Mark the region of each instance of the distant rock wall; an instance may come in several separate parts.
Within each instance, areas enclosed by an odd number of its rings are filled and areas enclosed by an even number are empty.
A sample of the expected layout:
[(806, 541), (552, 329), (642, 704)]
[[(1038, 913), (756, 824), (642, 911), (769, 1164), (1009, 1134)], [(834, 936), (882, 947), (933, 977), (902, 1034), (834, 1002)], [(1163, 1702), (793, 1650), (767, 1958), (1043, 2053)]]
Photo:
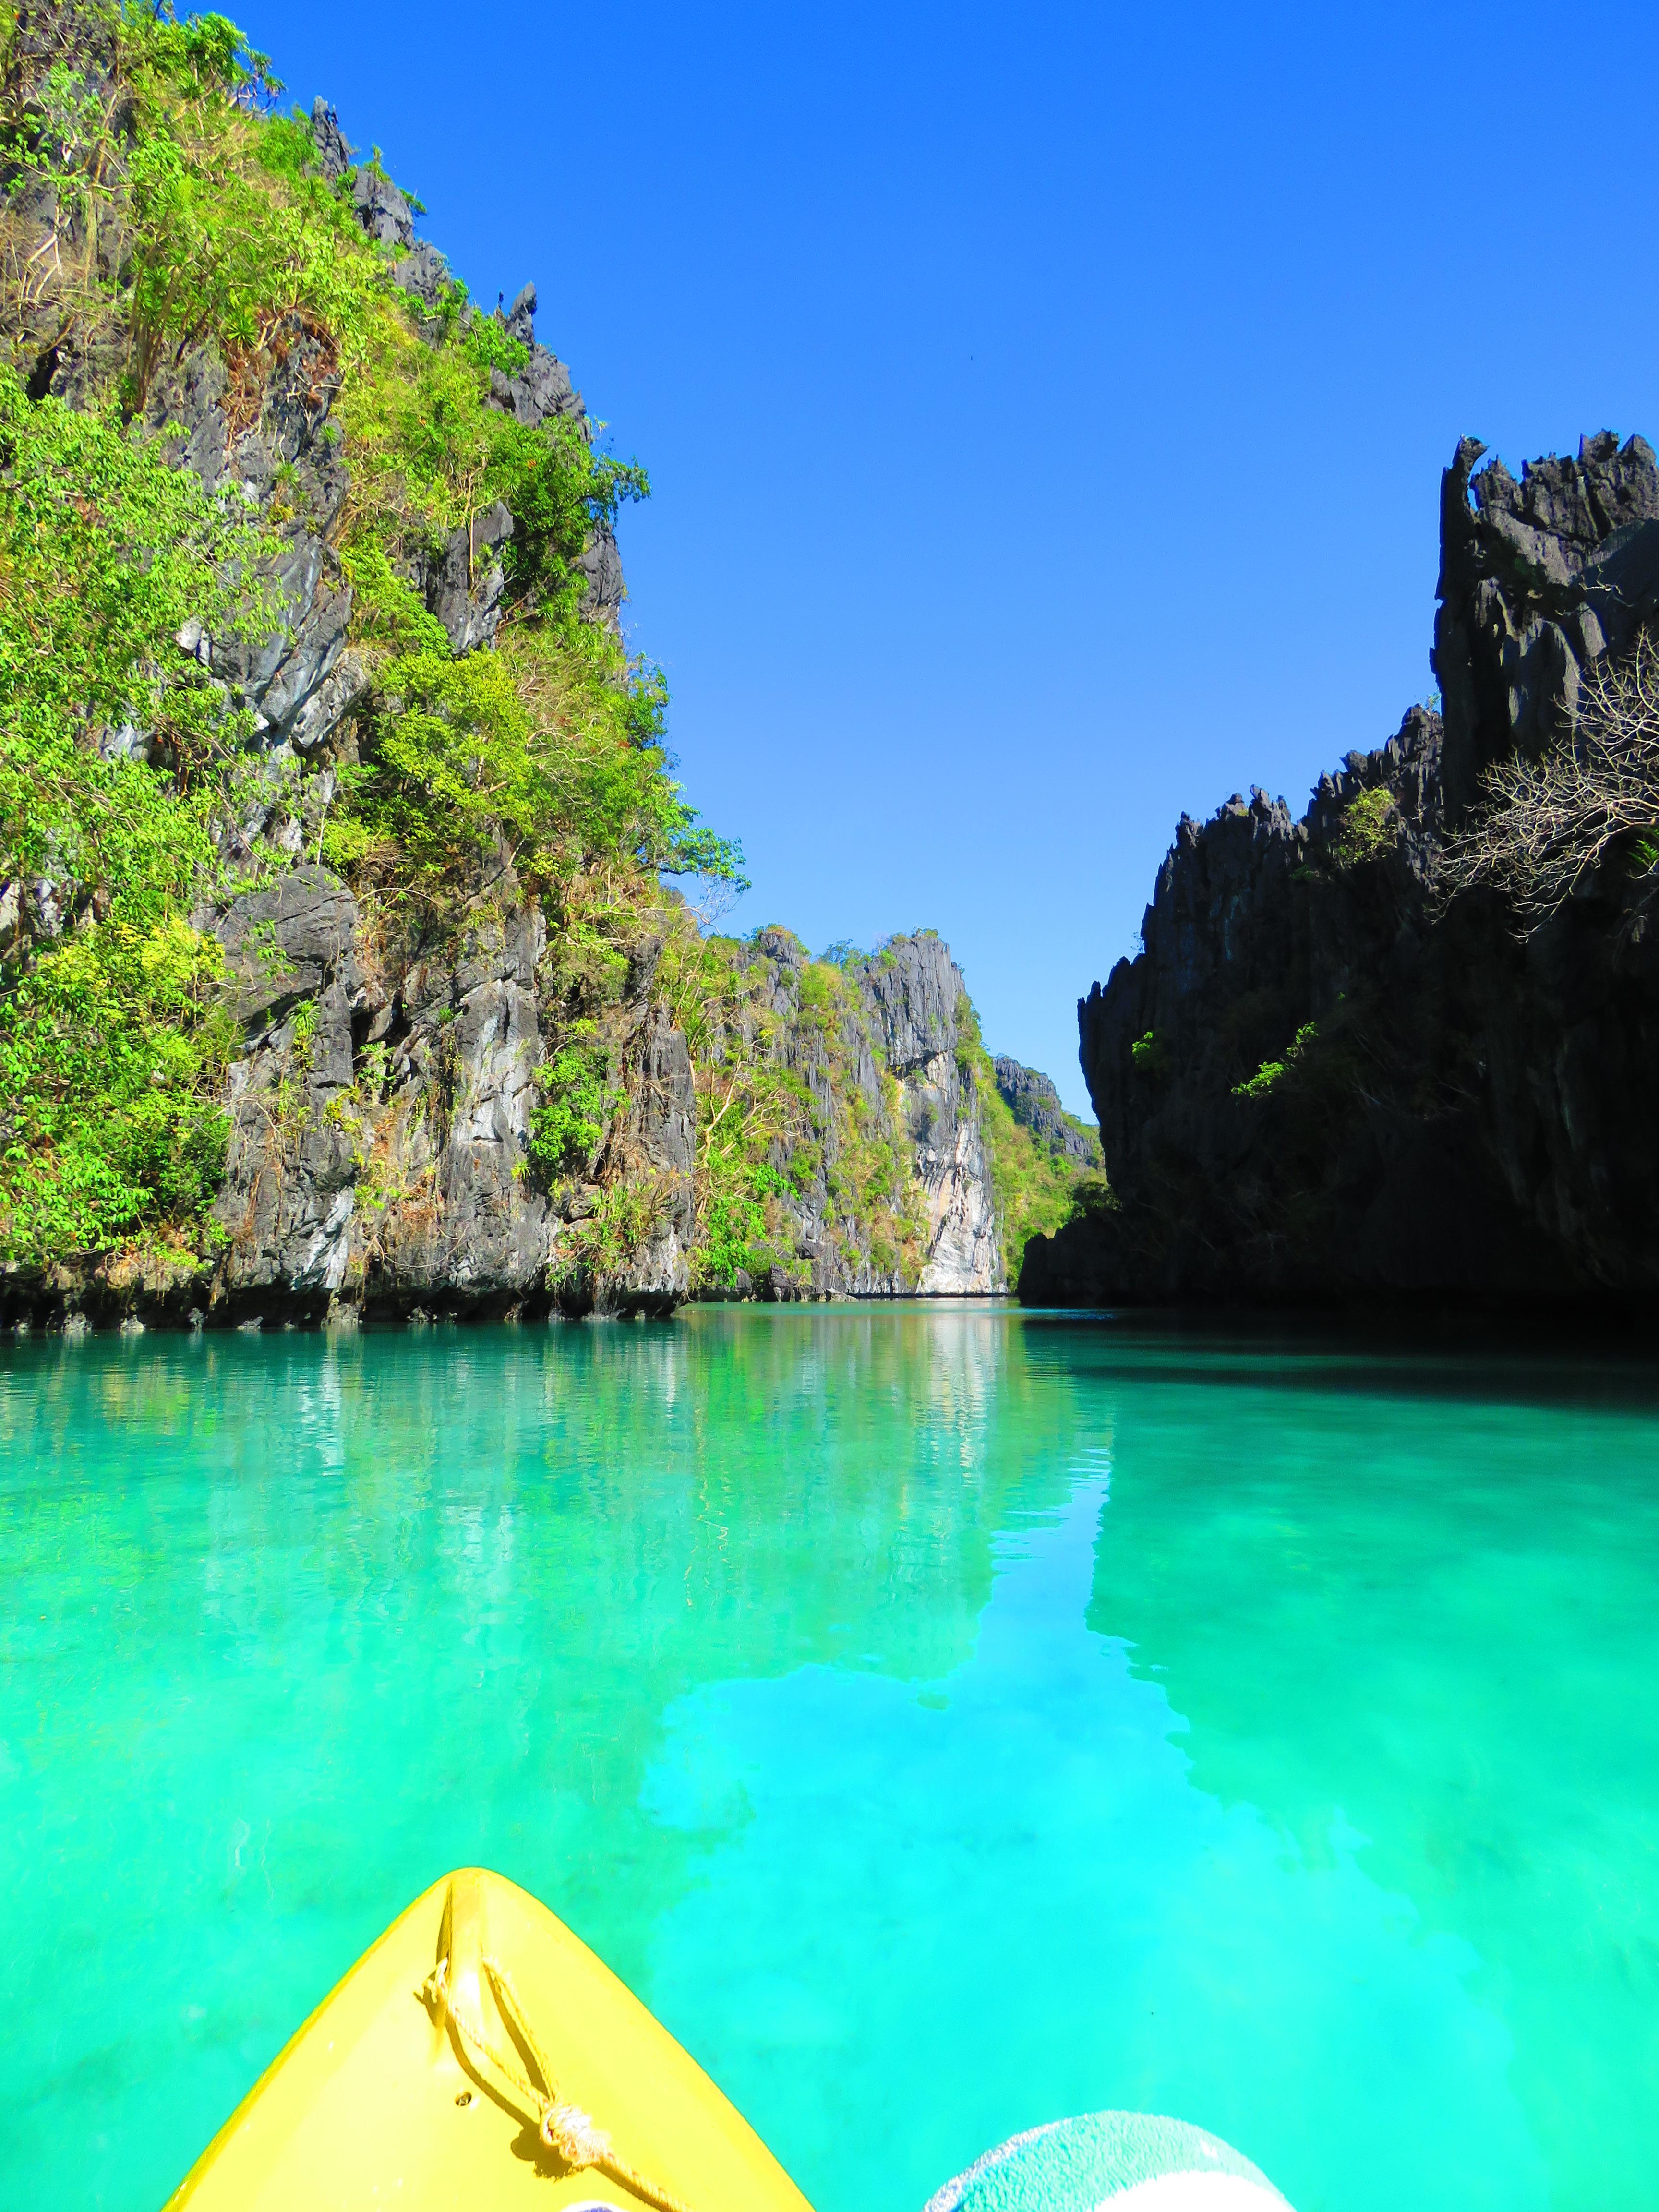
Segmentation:
[(923, 1195), (925, 1261), (916, 1287), (921, 1294), (997, 1291), (1004, 1287), (1002, 1260), (981, 1108), (972, 1075), (958, 1063), (959, 1011), (967, 1000), (963, 978), (942, 939), (925, 934), (893, 939), (884, 953), (862, 966), (860, 980), (876, 1020), (886, 1065), (897, 1081), (902, 1115)]
[[(538, 1080), (561, 1022), (545, 921), (536, 907), (512, 900), (473, 907), (461, 927), (430, 941), (392, 942), (327, 868), (301, 862), (204, 921), (225, 950), (229, 1000), (246, 1036), (230, 1080), (231, 1146), (215, 1217), (225, 1237), (217, 1265), (106, 1268), (0, 1280), (0, 1320), (52, 1322), (64, 1314), (255, 1326), (547, 1313), (666, 1314), (687, 1296), (700, 1237), (696, 1079), (687, 1041), (658, 994), (659, 940), (641, 944), (623, 993), (602, 1014), (600, 1042), (617, 1082), (602, 1142), (578, 1173), (551, 1178), (531, 1155)], [(929, 933), (899, 939), (847, 970), (853, 991), (846, 1034), (831, 1041), (802, 1008), (805, 953), (787, 931), (769, 930), (739, 950), (784, 1066), (811, 1103), (790, 1157), (811, 1156), (779, 1200), (788, 1230), (783, 1264), (714, 1291), (763, 1299), (1000, 1293), (1006, 1287), (1001, 1237), (978, 1085), (959, 1054), (964, 987), (946, 945)], [(652, 1192), (649, 1231), (610, 1273), (564, 1264), (586, 1222), (617, 1186)], [(867, 1213), (848, 1212), (836, 1168), (854, 1133), (849, 1077), (871, 1131), (902, 1164), (898, 1185)]]
[(1498, 463), (1473, 474), (1483, 448), (1466, 439), (1444, 477), (1435, 655), (1444, 715), (1413, 708), (1389, 744), (1323, 777), (1302, 818), (1260, 792), (1234, 798), (1205, 824), (1183, 817), (1145, 916), (1142, 951), (1079, 1003), (1080, 1058), (1098, 1116), (1114, 1202), (1029, 1250), (1020, 1292), (1036, 1299), (1321, 1298), (1379, 1294), (1575, 1299), (1659, 1288), (1659, 1155), (1649, 1103), (1659, 1082), (1659, 974), (1643, 884), (1615, 864), (1529, 937), (1492, 891), (1436, 896), (1435, 856), (1468, 817), (1488, 764), (1572, 737), (1585, 665), (1659, 618), (1659, 467), (1645, 442), (1604, 434), (1511, 476)]
[[(805, 1014), (802, 984), (810, 962), (805, 950), (787, 930), (767, 929), (738, 951), (739, 966), (756, 988), (755, 1006), (775, 1018), (774, 1053), (811, 1101), (810, 1120), (778, 1153), (810, 1168), (778, 1201), (792, 1224), (793, 1251), (763, 1274), (714, 1289), (764, 1297), (984, 1294), (1006, 1288), (999, 1224), (977, 1084), (959, 1057), (965, 987), (946, 944), (931, 933), (895, 938), (879, 952), (842, 970), (852, 988), (836, 1032)], [(864, 1140), (891, 1145), (903, 1159), (904, 1185), (861, 1217), (846, 1207), (837, 1170), (854, 1138), (854, 1118), (864, 1123)], [(753, 1032), (738, 1042), (744, 1053), (762, 1049)]]
[(1065, 1111), (1056, 1088), (1050, 1078), (1006, 1056), (997, 1056), (993, 1062), (997, 1087), (1018, 1123), (1031, 1131), (1052, 1152), (1083, 1169), (1099, 1168), (1103, 1161), (1097, 1135), (1075, 1122)]

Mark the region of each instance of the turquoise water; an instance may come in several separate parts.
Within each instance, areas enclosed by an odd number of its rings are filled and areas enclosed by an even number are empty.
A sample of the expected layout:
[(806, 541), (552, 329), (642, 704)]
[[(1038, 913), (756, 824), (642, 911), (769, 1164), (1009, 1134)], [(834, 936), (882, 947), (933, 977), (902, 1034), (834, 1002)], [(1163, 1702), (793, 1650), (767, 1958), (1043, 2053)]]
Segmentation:
[(1659, 2175), (1659, 1386), (1610, 1368), (1301, 1351), (965, 1308), (694, 1311), (670, 1324), (24, 1346), (0, 1355), (0, 1869), (6, 1903), (0, 2204), (152, 2209), (296, 2022), (407, 1899), (454, 1863), (484, 1861), (538, 1893), (617, 1968), (720, 2081), (823, 2212), (907, 2212), (992, 2141), (1050, 2116), (1108, 2105), (1171, 2112), (1216, 2129), (1269, 2171), (1301, 2212), (1651, 2208)]

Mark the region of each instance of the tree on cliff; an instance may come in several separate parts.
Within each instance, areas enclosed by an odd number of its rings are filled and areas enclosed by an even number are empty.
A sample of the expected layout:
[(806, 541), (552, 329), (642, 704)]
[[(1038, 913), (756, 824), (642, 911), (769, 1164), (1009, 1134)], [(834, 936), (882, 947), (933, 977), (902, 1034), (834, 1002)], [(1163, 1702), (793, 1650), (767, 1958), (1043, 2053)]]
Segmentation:
[(1534, 759), (1517, 750), (1487, 770), (1482, 780), (1484, 800), (1464, 832), (1443, 850), (1437, 872), (1445, 896), (1488, 884), (1507, 895), (1528, 933), (1558, 911), (1608, 863), (1620, 864), (1659, 889), (1659, 643), (1644, 629), (1624, 654), (1601, 656), (1584, 668), (1577, 724)]

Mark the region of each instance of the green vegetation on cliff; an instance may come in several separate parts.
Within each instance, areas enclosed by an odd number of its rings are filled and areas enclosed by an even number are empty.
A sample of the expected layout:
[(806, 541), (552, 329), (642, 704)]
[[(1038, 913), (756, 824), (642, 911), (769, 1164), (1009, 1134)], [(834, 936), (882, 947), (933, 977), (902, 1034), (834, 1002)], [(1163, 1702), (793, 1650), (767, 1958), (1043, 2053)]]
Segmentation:
[[(0, 330), (9, 357), (0, 372), (0, 881), (12, 885), (0, 922), (0, 1254), (27, 1260), (139, 1240), (201, 1250), (228, 1134), (221, 1098), (233, 1032), (216, 985), (219, 948), (192, 924), (230, 877), (244, 887), (308, 848), (404, 927), (497, 885), (537, 895), (576, 947), (572, 1006), (662, 906), (659, 870), (735, 874), (739, 855), (697, 824), (669, 772), (659, 677), (628, 655), (613, 627), (582, 619), (584, 548), (623, 500), (645, 495), (643, 473), (598, 451), (570, 414), (529, 425), (491, 400), (491, 375), (520, 366), (526, 351), (445, 279), (434, 311), (392, 280), (398, 249), (365, 235), (345, 178), (327, 180), (307, 122), (272, 114), (270, 65), (224, 18), (96, 6), (0, 15)], [(284, 620), (279, 556), (314, 521), (353, 599), (350, 642), (368, 678), (353, 714), (311, 757), (249, 750), (253, 719), (176, 639), (234, 636), (257, 653)], [(314, 515), (316, 489), (290, 467), (260, 509), (179, 468), (181, 380), (207, 366), (232, 428), (252, 424), (283, 374), (299, 372), (307, 404), (326, 400), (349, 458), (349, 486), (337, 515)], [(412, 580), (499, 501), (509, 514), (499, 651), (459, 656)], [(73, 404), (32, 391), (73, 358)], [(251, 846), (237, 829), (256, 803), (275, 821)]]
[(977, 1013), (964, 995), (959, 1012), (962, 1042), (957, 1049), (964, 1071), (971, 1070), (981, 1102), (985, 1139), (1001, 1235), (1005, 1267), (1010, 1284), (1017, 1279), (1026, 1244), (1034, 1235), (1049, 1235), (1074, 1215), (1081, 1172), (1076, 1162), (1059, 1155), (1032, 1130), (1018, 1121), (999, 1089), (992, 1059), (983, 1045)]
[[(259, 623), (259, 596), (224, 580), (249, 575), (264, 541), (258, 526), (221, 506), (109, 415), (77, 414), (51, 398), (31, 403), (10, 368), (0, 370), (0, 875), (33, 885), (58, 930), (26, 968), (15, 954), (21, 914), (9, 912), (0, 1008), (0, 1248), (14, 1252), (73, 1251), (202, 1216), (222, 1170), (228, 1124), (219, 1102), (233, 1032), (214, 988), (222, 967), (217, 944), (191, 926), (191, 902), (217, 869), (213, 823), (243, 778), (234, 748), (247, 717), (228, 714), (199, 666), (170, 648), (185, 620)], [(105, 751), (87, 733), (133, 732), (143, 726), (149, 758), (118, 743)], [(58, 884), (73, 884), (76, 912), (57, 913)]]

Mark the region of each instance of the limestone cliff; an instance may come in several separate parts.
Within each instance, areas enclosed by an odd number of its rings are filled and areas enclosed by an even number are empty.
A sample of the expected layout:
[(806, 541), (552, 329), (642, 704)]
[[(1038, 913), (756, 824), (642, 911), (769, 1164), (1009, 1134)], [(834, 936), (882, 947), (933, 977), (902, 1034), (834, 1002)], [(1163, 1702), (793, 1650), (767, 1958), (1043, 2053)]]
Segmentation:
[(1021, 1294), (1037, 1299), (1316, 1298), (1384, 1293), (1553, 1299), (1651, 1293), (1659, 1284), (1659, 1156), (1646, 1103), (1659, 1080), (1659, 967), (1650, 921), (1655, 852), (1624, 837), (1547, 918), (1522, 916), (1492, 888), (1449, 890), (1445, 860), (1486, 803), (1482, 777), (1512, 754), (1534, 761), (1577, 746), (1587, 672), (1619, 659), (1659, 617), (1659, 467), (1644, 441), (1603, 434), (1512, 476), (1466, 439), (1444, 477), (1435, 663), (1443, 708), (1412, 710), (1388, 744), (1323, 777), (1302, 817), (1259, 792), (1234, 798), (1205, 824), (1183, 818), (1146, 914), (1142, 949), (1079, 1004), (1080, 1057), (1098, 1115), (1112, 1195), (1027, 1255)]
[(246, 1326), (500, 1313), (665, 1312), (686, 1296), (982, 1293), (1005, 1286), (1000, 1184), (1018, 1147), (990, 1138), (1002, 1105), (950, 949), (927, 932), (843, 961), (812, 962), (786, 931), (708, 939), (665, 877), (738, 878), (738, 852), (700, 825), (671, 778), (660, 678), (621, 641), (617, 502), (646, 493), (643, 471), (601, 451), (567, 368), (538, 337), (534, 286), (490, 315), (473, 307), (379, 159), (360, 160), (331, 107), (276, 113), (268, 64), (229, 24), (52, 1), (21, 10), (0, 73), (0, 1316), (13, 1325), (172, 1319)]
[(969, 1049), (967, 992), (947, 945), (933, 933), (894, 938), (875, 955), (813, 961), (790, 932), (774, 927), (743, 944), (717, 941), (704, 950), (696, 1079), (703, 1097), (696, 1169), (700, 1243), (692, 1267), (703, 1295), (769, 1297), (985, 1293), (1005, 1288), (1000, 1232), (977, 1072)]
[[(460, 929), (432, 941), (387, 945), (327, 871), (302, 865), (238, 901), (215, 924), (235, 978), (246, 1042), (230, 1070), (232, 1142), (216, 1214), (228, 1238), (205, 1296), (215, 1316), (312, 1319), (434, 1311), (460, 1315), (547, 1308), (667, 1310), (685, 1291), (694, 1102), (686, 1043), (652, 994), (656, 944), (642, 944), (605, 1028), (619, 1080), (601, 1143), (584, 1176), (553, 1186), (532, 1158), (538, 1076), (560, 1002), (543, 911), (526, 903), (475, 907)], [(562, 1245), (612, 1182), (652, 1187), (652, 1219), (621, 1267), (559, 1267)], [(203, 1295), (195, 1279), (173, 1289), (173, 1304)]]
[(882, 1058), (897, 1088), (896, 1109), (913, 1153), (921, 1224), (917, 1289), (923, 1293), (998, 1291), (1004, 1286), (1002, 1258), (975, 1070), (959, 1054), (966, 993), (960, 973), (940, 939), (927, 935), (892, 940), (884, 951), (855, 970), (861, 992), (872, 1013)]
[[(46, 736), (9, 728), (0, 835), (0, 942), (11, 1020), (67, 957), (102, 955), (125, 900), (152, 929), (197, 932), (198, 972), (218, 978), (188, 1053), (178, 1012), (107, 994), (109, 1029), (142, 1026), (157, 1070), (184, 1066), (182, 1124), (223, 1131), (200, 1225), (166, 1212), (166, 1161), (104, 1211), (62, 1202), (62, 1188), (131, 1170), (133, 1146), (100, 1161), (85, 1132), (124, 1121), (118, 1058), (65, 1073), (14, 1029), (13, 1176), (0, 1199), (4, 1304), (14, 1319), (85, 1311), (238, 1321), (542, 1304), (667, 1307), (685, 1291), (694, 1103), (687, 1050), (653, 988), (663, 936), (678, 921), (651, 870), (672, 854), (624, 822), (619, 848), (549, 871), (534, 844), (583, 830), (544, 802), (534, 823), (491, 814), (434, 861), (431, 836), (487, 778), (547, 774), (538, 755), (574, 745), (674, 828), (637, 682), (614, 635), (623, 586), (601, 462), (567, 369), (536, 337), (533, 286), (494, 319), (478, 316), (377, 162), (356, 165), (335, 112), (319, 100), (307, 126), (258, 118), (262, 60), (231, 34), (59, 3), (21, 10), (4, 63), (5, 242), (12, 267), (40, 271), (0, 300), (0, 348), (20, 382), (13, 434), (42, 447), (45, 510), (87, 514), (72, 416), (125, 417), (147, 559), (177, 557), (168, 532), (211, 533), (223, 513), (243, 532), (226, 562), (244, 586), (234, 619), (189, 617), (155, 659), (123, 664), (98, 630), (125, 714), (70, 700), (69, 754), (108, 763), (55, 822), (31, 817), (27, 776)], [(576, 1023), (601, 1040), (611, 1078), (599, 1139), (577, 1176), (556, 1180), (533, 1156), (539, 1078), (551, 1042)], [(185, 926), (165, 877), (167, 839), (198, 830), (169, 719), (192, 683), (204, 703), (215, 801)], [(301, 239), (332, 289), (247, 325), (264, 274), (257, 261), (230, 286), (220, 224), (255, 238), (264, 223), (278, 255)], [(100, 866), (84, 830), (111, 802), (153, 811), (164, 884), (135, 882), (130, 855)], [(146, 263), (194, 254), (169, 280), (202, 296), (173, 327), (145, 298)], [(651, 1203), (623, 1238), (581, 1235), (610, 1190), (647, 1184)], [(492, 653), (509, 615), (527, 647), (493, 690), (451, 678)], [(395, 834), (352, 830), (351, 793), (403, 788)], [(150, 210), (146, 157), (159, 148), (188, 181), (190, 204)], [(429, 763), (387, 773), (413, 709), (439, 740)], [(441, 405), (455, 454), (423, 459), (422, 414)], [(605, 921), (588, 921), (585, 869), (605, 870)], [(206, 500), (195, 508), (168, 493), (158, 461)], [(471, 754), (445, 765), (448, 729)], [(568, 956), (574, 932), (599, 981)], [(453, 474), (470, 469), (459, 522)]]

